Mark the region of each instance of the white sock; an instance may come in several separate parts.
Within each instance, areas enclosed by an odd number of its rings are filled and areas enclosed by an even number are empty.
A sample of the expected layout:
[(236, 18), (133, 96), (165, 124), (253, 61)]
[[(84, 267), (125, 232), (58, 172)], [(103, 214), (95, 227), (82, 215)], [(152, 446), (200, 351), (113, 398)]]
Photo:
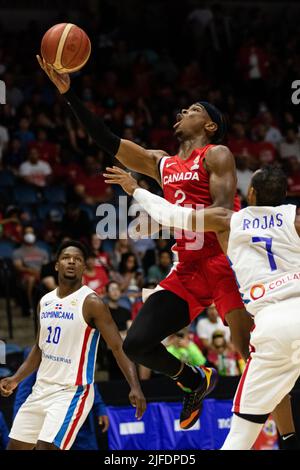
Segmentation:
[(250, 450), (255, 442), (260, 432), (264, 425), (262, 424), (255, 423), (242, 418), (234, 414), (232, 418), (230, 431), (221, 449), (222, 450)]

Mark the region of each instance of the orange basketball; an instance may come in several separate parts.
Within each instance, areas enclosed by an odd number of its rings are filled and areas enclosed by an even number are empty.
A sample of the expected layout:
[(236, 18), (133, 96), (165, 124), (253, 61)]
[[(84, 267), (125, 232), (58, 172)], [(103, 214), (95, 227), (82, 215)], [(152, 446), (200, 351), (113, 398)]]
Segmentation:
[(89, 58), (91, 51), (91, 44), (88, 36), (82, 29), (75, 25), (70, 23), (61, 23), (53, 26), (43, 36), (41, 44), (41, 53), (46, 62), (52, 65), (58, 73), (69, 73), (77, 71), (83, 67)]

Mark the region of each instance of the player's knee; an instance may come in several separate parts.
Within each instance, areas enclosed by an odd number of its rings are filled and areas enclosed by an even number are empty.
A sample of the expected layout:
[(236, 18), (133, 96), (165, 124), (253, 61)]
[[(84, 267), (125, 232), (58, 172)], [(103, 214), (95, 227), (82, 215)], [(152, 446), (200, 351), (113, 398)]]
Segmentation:
[(129, 331), (123, 343), (123, 350), (128, 357), (132, 360), (136, 362), (140, 362), (139, 360), (145, 351), (145, 344), (137, 334), (132, 334), (129, 329)]

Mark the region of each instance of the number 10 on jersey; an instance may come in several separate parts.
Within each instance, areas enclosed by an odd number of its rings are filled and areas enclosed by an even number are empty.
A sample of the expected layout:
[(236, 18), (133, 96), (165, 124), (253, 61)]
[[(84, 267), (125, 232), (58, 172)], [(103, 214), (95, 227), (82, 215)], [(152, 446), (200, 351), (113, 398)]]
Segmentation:
[(61, 332), (61, 328), (59, 327), (55, 327), (53, 334), (52, 336), (52, 332), (53, 328), (50, 326), (46, 329), (48, 329), (49, 333), (48, 337), (46, 341), (47, 343), (51, 343), (58, 344), (60, 338)]

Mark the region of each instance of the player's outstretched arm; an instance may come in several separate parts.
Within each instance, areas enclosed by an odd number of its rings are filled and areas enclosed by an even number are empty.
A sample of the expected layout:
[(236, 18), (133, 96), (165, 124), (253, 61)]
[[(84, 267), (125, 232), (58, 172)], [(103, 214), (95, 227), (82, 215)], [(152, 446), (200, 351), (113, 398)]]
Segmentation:
[(135, 171), (149, 176), (160, 182), (160, 176), (158, 166), (158, 162), (163, 155), (167, 155), (165, 152), (157, 150), (147, 150), (133, 142), (121, 138), (114, 134), (105, 124), (102, 119), (87, 109), (81, 101), (70, 87), (70, 78), (68, 74), (58, 74), (53, 67), (42, 59), (37, 54), (37, 59), (41, 67), (45, 72), (64, 97), (72, 110), (76, 116), (99, 147), (113, 157), (115, 156), (124, 166)]
[[(5, 378), (0, 381), (0, 394), (5, 397), (10, 396), (21, 381), (37, 370), (40, 364), (41, 360), (41, 351), (38, 345), (39, 341), (39, 336), (40, 328), (38, 328), (37, 336), (36, 341), (29, 354), (26, 359), (13, 376)], [(38, 306), (38, 317), (40, 308)]]
[(129, 195), (133, 195), (136, 200), (151, 217), (163, 226), (197, 232), (207, 231), (222, 232), (227, 232), (230, 228), (230, 222), (232, 211), (222, 207), (213, 207), (196, 210), (187, 207), (183, 207), (170, 203), (164, 199), (146, 190), (139, 187), (137, 181), (127, 172), (117, 167), (107, 168), (104, 175), (108, 184), (119, 184)]
[(88, 324), (94, 324), (96, 328), (100, 331), (105, 341), (112, 351), (120, 368), (122, 371), (131, 389), (129, 395), (130, 402), (136, 409), (136, 415), (137, 419), (141, 419), (146, 409), (146, 401), (140, 386), (135, 365), (128, 358), (123, 351), (123, 342), (116, 325), (112, 317), (108, 308), (96, 294), (91, 294), (85, 300), (83, 308), (83, 313), (85, 320)]

